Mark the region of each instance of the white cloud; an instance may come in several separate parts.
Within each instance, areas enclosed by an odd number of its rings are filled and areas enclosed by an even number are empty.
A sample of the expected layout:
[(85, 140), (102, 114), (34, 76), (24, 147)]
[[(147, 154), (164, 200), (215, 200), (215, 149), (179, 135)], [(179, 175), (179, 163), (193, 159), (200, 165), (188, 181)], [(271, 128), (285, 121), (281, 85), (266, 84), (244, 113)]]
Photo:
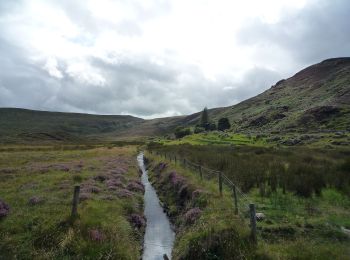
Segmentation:
[(61, 78), (63, 77), (62, 73), (57, 67), (57, 60), (55, 58), (51, 57), (47, 59), (46, 63), (43, 68), (45, 70), (52, 76), (57, 78)]
[[(40, 109), (44, 103), (45, 109), (114, 114), (127, 113), (148, 117), (196, 112), (204, 106), (227, 106), (263, 91), (281, 77), (289, 76), (305, 65), (322, 57), (321, 52), (336, 47), (330, 54), (340, 56), (346, 54), (348, 41), (343, 24), (348, 15), (340, 12), (350, 5), (344, 0), (334, 1), (320, 0), (249, 0), (243, 1), (221, 0), (139, 0), (86, 0), (74, 1), (37, 0), (15, 1), (5, 0), (0, 3), (0, 75), (3, 79), (3, 88), (11, 92), (6, 94), (11, 101), (0, 100), (0, 106), (11, 104)], [(36, 89), (45, 88), (43, 102), (36, 98), (26, 99), (21, 98), (23, 88), (17, 84), (32, 82)], [(323, 28), (310, 25), (311, 19), (320, 23), (332, 20), (335, 29), (339, 23), (339, 33), (333, 33), (332, 41), (325, 42)], [(323, 39), (320, 48), (314, 48), (312, 39), (307, 39), (308, 34), (316, 40)], [(328, 17), (323, 15), (325, 10), (332, 10)], [(12, 63), (14, 55), (18, 63)], [(43, 74), (37, 68), (48, 72)]]

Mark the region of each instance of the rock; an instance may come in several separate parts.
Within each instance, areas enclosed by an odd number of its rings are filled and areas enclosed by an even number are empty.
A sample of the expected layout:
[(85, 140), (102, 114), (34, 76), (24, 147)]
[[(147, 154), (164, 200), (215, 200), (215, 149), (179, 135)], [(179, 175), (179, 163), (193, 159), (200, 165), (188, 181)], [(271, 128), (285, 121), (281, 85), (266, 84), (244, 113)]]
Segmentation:
[(272, 119), (277, 120), (282, 119), (286, 117), (286, 115), (282, 113), (277, 113), (272, 115)]
[(44, 200), (41, 198), (37, 196), (34, 196), (30, 198), (28, 202), (28, 204), (32, 206), (37, 205), (43, 202)]
[(265, 219), (265, 214), (263, 213), (256, 213), (256, 217), (257, 221), (261, 221)]
[(259, 116), (261, 117), (258, 117), (255, 119), (251, 121), (249, 125), (252, 126), (257, 126), (259, 127), (264, 125), (268, 123), (270, 121), (266, 118), (268, 117), (263, 116)]
[(7, 204), (2, 200), (0, 198), (0, 218), (6, 217), (9, 213), (10, 212), (10, 208), (8, 204)]

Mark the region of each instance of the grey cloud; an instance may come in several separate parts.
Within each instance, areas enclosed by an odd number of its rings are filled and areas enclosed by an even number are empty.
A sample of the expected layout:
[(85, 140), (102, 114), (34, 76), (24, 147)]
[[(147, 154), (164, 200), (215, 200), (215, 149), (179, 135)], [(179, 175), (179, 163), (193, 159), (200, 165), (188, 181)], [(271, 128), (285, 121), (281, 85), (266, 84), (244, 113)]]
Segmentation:
[[(110, 61), (95, 57), (89, 57), (84, 60), (106, 80), (104, 85), (96, 85), (90, 82), (82, 82), (67, 72), (71, 61), (58, 60), (58, 67), (64, 77), (60, 79), (50, 76), (43, 68), (44, 64), (27, 61), (28, 51), (17, 47), (15, 42), (9, 42), (0, 35), (0, 107), (21, 107), (54, 111), (83, 112), (106, 114), (130, 114), (143, 117), (172, 114), (187, 114), (199, 111), (204, 107), (228, 106), (260, 93), (284, 76), (285, 74), (275, 71), (287, 67), (284, 60), (279, 61), (280, 67), (271, 69), (268, 65), (264, 66), (263, 62), (245, 73), (241, 81), (220, 78), (215, 81), (208, 80), (198, 67), (179, 63), (167, 57), (172, 57), (172, 49), (161, 58), (166, 65), (155, 64), (147, 55), (128, 56), (121, 58), (113, 53), (109, 54)], [(276, 25), (268, 25), (256, 20), (242, 30), (239, 36), (240, 43), (245, 46), (256, 45), (260, 51), (265, 53), (262, 60), (269, 61), (264, 46), (271, 45), (282, 50), (294, 62), (302, 66), (333, 56), (347, 55), (350, 50), (350, 34), (347, 17), (350, 12), (350, 2), (340, 1), (321, 1), (307, 6), (299, 13), (286, 13), (284, 18)], [(135, 2), (138, 19), (126, 21), (116, 26), (92, 19), (91, 15), (82, 2), (65, 0), (51, 2), (66, 13), (73, 23), (84, 28), (93, 35), (106, 26), (119, 30), (124, 30), (124, 34), (133, 36), (141, 33), (138, 24), (148, 19), (153, 19), (153, 15), (165, 13), (171, 8), (165, 1), (155, 1), (156, 4), (148, 8), (143, 7)], [(0, 1), (0, 13), (9, 12), (14, 8), (19, 8), (19, 4), (11, 4), (15, 1)], [(82, 37), (71, 40), (88, 45), (90, 39)], [(0, 24), (0, 33), (10, 26), (4, 19)]]
[(282, 48), (285, 52), (302, 65), (315, 63), (327, 58), (342, 56), (348, 56), (350, 52), (350, 24), (349, 20), (350, 8), (350, 2), (346, 0), (336, 0), (332, 1), (326, 0), (312, 1), (308, 4), (300, 11), (293, 12), (286, 10), (281, 19), (277, 24), (268, 24), (256, 19), (242, 29), (237, 40), (243, 45), (251, 45), (260, 46), (262, 51), (267, 46), (274, 46)]

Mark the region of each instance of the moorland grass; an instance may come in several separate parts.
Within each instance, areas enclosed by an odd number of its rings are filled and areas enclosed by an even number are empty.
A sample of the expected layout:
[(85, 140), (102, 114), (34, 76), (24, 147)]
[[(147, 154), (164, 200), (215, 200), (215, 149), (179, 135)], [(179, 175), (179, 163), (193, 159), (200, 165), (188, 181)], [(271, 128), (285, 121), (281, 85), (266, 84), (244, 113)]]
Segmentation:
[[(250, 199), (256, 203), (257, 211), (265, 214), (265, 219), (258, 222), (258, 232), (259, 244), (256, 255), (277, 259), (327, 259), (331, 257), (335, 259), (344, 259), (349, 255), (350, 239), (341, 229), (349, 229), (350, 209), (349, 188), (350, 182), (348, 173), (349, 169), (348, 150), (334, 150), (328, 151), (303, 147), (295, 148), (260, 147), (237, 146), (233, 147), (228, 146), (202, 145), (156, 145), (152, 144), (149, 148), (163, 155), (176, 155), (178, 159), (185, 158), (191, 161), (216, 170), (220, 170), (246, 192)], [(198, 172), (186, 170), (191, 173), (198, 178)], [(300, 246), (303, 250), (297, 252), (293, 251)]]
[[(129, 219), (130, 214), (134, 213), (142, 215), (143, 209), (142, 193), (135, 192), (131, 197), (118, 197), (116, 191), (108, 189), (103, 182), (95, 181), (94, 177), (107, 174), (111, 170), (122, 167), (126, 169), (124, 176), (126, 182), (140, 179), (135, 159), (136, 151), (135, 145), (126, 147), (99, 147), (91, 149), (68, 149), (43, 151), (39, 150), (21, 150), (0, 152), (0, 198), (10, 206), (10, 213), (0, 220), (0, 259), (116, 259), (139, 259), (141, 251), (143, 230), (135, 229)], [(79, 203), (78, 210), (79, 217), (71, 220), (70, 216), (73, 187), (78, 184), (82, 186), (81, 194), (93, 186), (94, 192), (87, 194), (87, 198)], [(33, 197), (37, 197), (43, 200), (32, 205), (29, 200)]]

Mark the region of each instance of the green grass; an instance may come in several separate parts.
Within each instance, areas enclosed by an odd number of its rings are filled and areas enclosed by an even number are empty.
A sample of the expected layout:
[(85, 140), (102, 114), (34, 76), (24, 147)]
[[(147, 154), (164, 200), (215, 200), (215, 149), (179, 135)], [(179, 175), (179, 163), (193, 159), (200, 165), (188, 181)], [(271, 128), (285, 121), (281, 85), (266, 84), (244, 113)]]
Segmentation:
[[(146, 157), (150, 160), (149, 164), (149, 168), (154, 170), (149, 171), (151, 180), (156, 188), (161, 200), (167, 207), (170, 218), (176, 227), (176, 239), (172, 255), (174, 259), (232, 259), (232, 255), (237, 259), (253, 259), (256, 255), (255, 246), (250, 239), (250, 232), (247, 224), (234, 214), (230, 192), (224, 191), (223, 197), (220, 197), (217, 184), (214, 180), (210, 181), (200, 180), (199, 175), (194, 175), (192, 171), (181, 167), (180, 165), (173, 162), (166, 161), (167, 165), (166, 169), (159, 172), (156, 167), (165, 160), (157, 156), (146, 153)], [(193, 223), (187, 223), (187, 218), (186, 214), (191, 210), (197, 207), (201, 209), (200, 217)], [(180, 186), (169, 181), (169, 177), (174, 171), (179, 178), (184, 178)], [(197, 198), (192, 194), (199, 191), (202, 195)]]
[(189, 135), (182, 138), (181, 139), (171, 140), (159, 138), (160, 139), (154, 139), (152, 140), (161, 144), (170, 145), (188, 144), (195, 145), (243, 145), (264, 146), (268, 145), (264, 138), (256, 139), (258, 138), (247, 135), (231, 133), (229, 132), (224, 133), (224, 132), (215, 131), (213, 132), (202, 133)]
[[(344, 259), (349, 255), (350, 239), (342, 230), (343, 227), (349, 229), (350, 209), (349, 188), (350, 184), (348, 176), (345, 172), (348, 168), (348, 150), (325, 151), (321, 149), (299, 148), (253, 147), (244, 146), (238, 147), (206, 145), (158, 145), (150, 144), (151, 149), (167, 155), (176, 155), (178, 159), (183, 158), (216, 170), (221, 170), (235, 183), (245, 191), (250, 200), (255, 202), (258, 212), (264, 213), (266, 217), (263, 221), (258, 222), (259, 245), (255, 256), (265, 257), (273, 259), (327, 259), (331, 257), (335, 259)], [(194, 179), (198, 178), (198, 172), (185, 170), (188, 176), (192, 174)], [(217, 183), (212, 184), (213, 191), (217, 190)], [(200, 184), (203, 188), (211, 182)], [(303, 251), (294, 252), (299, 246)], [(282, 180), (286, 180), (284, 186)], [(180, 168), (175, 170), (181, 172)], [(220, 201), (214, 203), (219, 205)]]
[[(0, 259), (69, 259), (73, 258), (96, 259), (102, 258), (123, 259), (139, 259), (143, 230), (136, 230), (129, 221), (129, 216), (133, 213), (142, 215), (143, 209), (143, 198), (142, 193), (135, 193), (131, 198), (119, 198), (114, 191), (108, 190), (105, 184), (94, 180), (94, 176), (106, 174), (115, 167), (127, 167), (127, 171), (124, 175), (126, 183), (139, 179), (138, 170), (135, 159), (136, 153), (136, 147), (130, 147), (109, 148), (99, 147), (86, 150), (29, 150), (25, 149), (0, 153), (0, 198), (10, 206), (10, 214), (0, 220)], [(71, 205), (74, 185), (80, 184), (82, 188), (90, 182), (99, 189), (99, 193), (91, 193), (88, 199), (80, 202), (78, 209), (79, 217), (73, 221), (70, 217)], [(34, 196), (44, 199), (41, 203), (31, 206), (28, 199)], [(98, 230), (103, 237), (99, 242), (91, 237), (92, 230)], [(64, 165), (71, 168), (68, 172), (52, 167), (52, 165)], [(76, 164), (83, 164), (82, 169), (78, 170), (74, 168)], [(121, 163), (114, 166), (114, 160)], [(51, 165), (48, 170), (43, 169)]]

